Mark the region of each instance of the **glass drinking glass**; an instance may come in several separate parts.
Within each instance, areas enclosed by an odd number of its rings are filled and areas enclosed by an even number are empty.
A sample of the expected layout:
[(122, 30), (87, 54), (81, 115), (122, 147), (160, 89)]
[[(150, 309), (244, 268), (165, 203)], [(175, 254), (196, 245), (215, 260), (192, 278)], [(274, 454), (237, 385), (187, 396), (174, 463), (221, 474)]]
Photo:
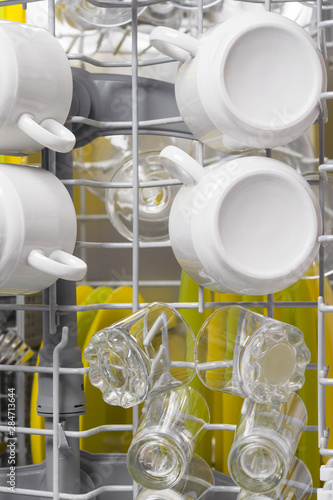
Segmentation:
[(146, 404), (141, 418), (127, 454), (127, 464), (129, 472), (135, 481), (146, 488), (156, 490), (164, 490), (173, 486), (182, 478), (192, 458), (198, 443), (205, 431), (205, 427), (210, 419), (208, 406), (204, 398), (193, 388), (186, 386), (182, 386), (149, 399)]
[(268, 499), (277, 500), (308, 500), (312, 493), (312, 478), (310, 472), (305, 464), (298, 458), (294, 457), (291, 463), (286, 477), (277, 488), (265, 494), (253, 494), (242, 489), (236, 500), (270, 500)]
[(89, 363), (89, 376), (90, 382), (101, 390), (105, 402), (111, 405), (117, 405), (127, 408), (143, 402), (148, 397), (190, 382), (195, 374), (193, 359), (194, 355), (194, 335), (187, 322), (177, 310), (164, 303), (153, 303), (120, 321), (94, 334), (84, 353), (85, 358)]
[(154, 490), (145, 488), (141, 488), (137, 497), (137, 500), (199, 500), (215, 483), (214, 476), (211, 468), (204, 459), (203, 460), (200, 456), (194, 455), (183, 476), (172, 489), (160, 490)]
[[(181, 185), (173, 184), (174, 180), (170, 174), (164, 169), (159, 158), (160, 150), (151, 150), (139, 154), (139, 182), (146, 182), (148, 186), (139, 188), (139, 239), (142, 241), (163, 241), (168, 240), (169, 236), (168, 226), (170, 210), (175, 196)], [(107, 213), (112, 224), (119, 233), (130, 241), (133, 239), (133, 187), (120, 187), (107, 189), (105, 201)], [(110, 182), (133, 182), (133, 159), (129, 158), (110, 178)]]
[(310, 361), (311, 354), (304, 341), (303, 334), (298, 328), (237, 306), (227, 306), (221, 308), (212, 314), (202, 326), (196, 339), (195, 360), (197, 373), (202, 382), (210, 389), (250, 398), (259, 403), (273, 403), (278, 404), (286, 401), (290, 394), (300, 389), (304, 383), (304, 374), (306, 366)]
[(167, 26), (171, 27), (175, 29), (179, 29), (182, 23), (182, 11), (177, 7), (170, 2), (164, 2), (166, 3), (153, 4), (147, 7), (147, 8), (141, 16), (139, 21), (152, 25)]
[[(173, 4), (178, 6), (183, 9), (187, 10), (188, 9), (198, 9), (199, 5), (198, 0), (172, 0)], [(203, 9), (207, 9), (212, 7), (217, 4), (222, 3), (221, 0), (203, 0), (203, 4), (202, 5)]]
[[(316, 29), (316, 18), (315, 11), (311, 5), (301, 3), (294, 1), (288, 2), (274, 2), (272, 6), (272, 11), (289, 18), (301, 26), (313, 36), (315, 35)], [(234, 15), (246, 12), (257, 12), (259, 13), (265, 10), (264, 2), (259, 2), (257, 3), (245, 1), (237, 1), (236, 5), (230, 0), (223, 0), (223, 1), (212, 7), (206, 12), (205, 20), (208, 25), (212, 25), (226, 21), (229, 18)]]
[[(119, 0), (119, 7), (113, 5), (113, 6), (104, 7), (97, 5), (95, 5), (87, 0), (61, 0), (57, 2), (57, 8), (58, 18), (61, 20), (66, 20), (69, 25), (77, 29), (82, 30), (120, 26), (131, 22), (132, 18), (132, 12), (131, 7), (120, 6), (124, 1)], [(138, 14), (139, 15), (144, 12), (145, 7), (139, 7)]]
[(286, 403), (279, 405), (260, 404), (246, 399), (243, 406), (228, 459), (228, 466), (231, 477), (242, 489), (257, 493), (266, 493), (277, 487), (285, 478), (296, 450), (307, 421), (307, 411), (301, 398), (296, 394), (292, 394)]

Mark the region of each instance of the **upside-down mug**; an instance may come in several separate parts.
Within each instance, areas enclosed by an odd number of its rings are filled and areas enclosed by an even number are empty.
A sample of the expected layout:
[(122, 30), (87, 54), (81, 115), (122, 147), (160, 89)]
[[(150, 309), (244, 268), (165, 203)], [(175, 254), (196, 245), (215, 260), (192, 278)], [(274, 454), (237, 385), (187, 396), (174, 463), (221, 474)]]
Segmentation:
[(260, 148), (272, 148), (284, 145), (302, 135), (313, 123), (319, 113), (319, 95), (326, 89), (327, 78), (323, 57), (308, 33), (296, 23), (285, 17), (271, 12), (252, 12), (233, 16), (196, 38), (173, 29), (159, 26), (152, 31), (150, 38), (152, 45), (161, 52), (181, 62), (175, 82), (176, 101), (182, 118), (195, 137), (215, 149), (226, 152), (234, 152)]
[(0, 62), (1, 66), (0, 83), (1, 90), (0, 99), (0, 153), (14, 155), (25, 155), (40, 151), (44, 146), (59, 152), (69, 152), (75, 144), (75, 136), (64, 125), (71, 106), (73, 89), (71, 68), (65, 52), (56, 38), (45, 30), (32, 26), (4, 20), (0, 20)]
[(0, 238), (0, 294), (6, 295), (31, 293), (43, 290), (52, 284), (59, 278), (75, 281), (83, 278), (86, 273), (87, 267), (83, 261), (72, 254), (75, 246), (76, 236), (76, 217), (74, 207), (70, 196), (66, 188), (56, 176), (41, 168), (9, 164), (0, 164), (0, 225), (1, 229)]
[(319, 204), (313, 192), (303, 177), (292, 168), (277, 160), (265, 157), (247, 156), (219, 162), (204, 168), (185, 152), (173, 146), (167, 146), (160, 154), (162, 163), (166, 169), (185, 184), (177, 193), (170, 211), (169, 224), (169, 233), (172, 249), (180, 265), (190, 277), (202, 286), (229, 293), (263, 295), (284, 289), (301, 278), (313, 262), (319, 247), (318, 238), (321, 233), (322, 222)]

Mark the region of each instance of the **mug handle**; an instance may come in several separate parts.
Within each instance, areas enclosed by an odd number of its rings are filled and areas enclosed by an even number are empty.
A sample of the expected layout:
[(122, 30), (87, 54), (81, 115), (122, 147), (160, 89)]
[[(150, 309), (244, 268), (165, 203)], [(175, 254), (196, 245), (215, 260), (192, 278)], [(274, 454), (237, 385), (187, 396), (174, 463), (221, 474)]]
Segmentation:
[(165, 27), (155, 27), (151, 33), (150, 38), (150, 43), (158, 50), (168, 56), (181, 62), (185, 62), (189, 55), (193, 58), (197, 53), (199, 46), (199, 41), (195, 38), (171, 28)]
[(72, 150), (75, 144), (76, 139), (73, 133), (54, 119), (45, 119), (39, 124), (34, 120), (32, 115), (25, 113), (19, 117), (17, 124), (20, 129), (30, 137), (49, 149), (62, 153), (66, 153)]
[(61, 250), (54, 250), (48, 258), (41, 250), (34, 249), (30, 253), (27, 260), (28, 264), (41, 271), (56, 277), (73, 281), (79, 281), (84, 277), (87, 271), (87, 266), (85, 262), (71, 254), (68, 253)]
[(200, 180), (204, 172), (204, 168), (195, 160), (181, 149), (174, 146), (167, 146), (160, 152), (160, 158), (163, 166), (172, 176), (182, 181), (186, 185), (194, 184)]

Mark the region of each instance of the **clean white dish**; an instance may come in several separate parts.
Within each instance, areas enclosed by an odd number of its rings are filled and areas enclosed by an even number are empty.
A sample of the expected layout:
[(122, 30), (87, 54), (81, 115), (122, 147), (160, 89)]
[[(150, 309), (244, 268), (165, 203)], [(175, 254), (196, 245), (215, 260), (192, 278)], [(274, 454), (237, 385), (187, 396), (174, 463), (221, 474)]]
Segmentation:
[(319, 247), (318, 238), (323, 228), (319, 204), (312, 190), (302, 176), (290, 167), (279, 161), (271, 158), (253, 156), (241, 157), (202, 168), (193, 158), (174, 146), (168, 146), (160, 153), (161, 161), (166, 169), (185, 184), (178, 192), (171, 208), (169, 222), (169, 235), (174, 254), (182, 268), (198, 283), (211, 289), (230, 293), (262, 295), (282, 290), (301, 278), (313, 262)]
[(45, 30), (35, 27), (10, 21), (0, 20), (0, 59), (1, 63), (0, 84), (1, 91), (0, 98), (0, 150), (1, 154), (24, 155), (40, 151), (44, 146), (59, 152), (69, 152), (75, 145), (75, 136), (64, 125), (71, 106), (73, 89), (71, 68), (66, 54), (57, 40)]
[(195, 137), (215, 149), (225, 152), (237, 152), (251, 149), (270, 148), (285, 145), (300, 136), (312, 125), (319, 113), (319, 96), (327, 87), (327, 77), (323, 57), (308, 33), (296, 23), (280, 15), (270, 12), (258, 12), (235, 15), (196, 38), (170, 28), (156, 27), (150, 35), (151, 44), (163, 53), (181, 62), (175, 82), (175, 91), (177, 103), (182, 118)]
[(76, 281), (82, 279), (86, 273), (87, 267), (83, 261), (72, 254), (75, 246), (76, 236), (76, 217), (74, 207), (68, 191), (59, 179), (48, 171), (35, 167), (7, 164), (0, 164), (0, 225), (1, 229), (0, 238), (0, 294), (22, 294), (40, 291), (48, 287), (60, 278)]

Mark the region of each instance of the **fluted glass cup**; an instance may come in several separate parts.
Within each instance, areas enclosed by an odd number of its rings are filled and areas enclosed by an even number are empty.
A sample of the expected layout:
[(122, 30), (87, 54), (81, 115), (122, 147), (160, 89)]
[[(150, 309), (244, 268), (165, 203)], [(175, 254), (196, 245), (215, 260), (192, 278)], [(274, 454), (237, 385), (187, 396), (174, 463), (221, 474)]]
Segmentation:
[[(87, 30), (99, 28), (107, 28), (124, 25), (131, 22), (132, 18), (132, 14), (131, 7), (122, 6), (123, 0), (119, 0), (119, 7), (111, 6), (102, 6), (95, 5), (87, 0), (65, 0), (64, 2), (58, 1), (56, 11), (58, 19), (63, 22), (65, 20), (70, 26), (79, 30)], [(138, 14), (139, 15), (147, 8), (145, 7), (139, 7)]]
[(89, 364), (89, 379), (92, 384), (100, 389), (106, 403), (127, 408), (138, 404), (150, 397), (191, 381), (195, 374), (194, 361), (194, 346), (195, 340), (192, 330), (181, 314), (174, 308), (164, 303), (155, 302), (122, 320), (94, 334), (85, 350), (84, 355)]
[(270, 405), (256, 403), (247, 398), (243, 405), (240, 418), (236, 428), (235, 435), (228, 459), (228, 466), (231, 477), (239, 486), (247, 491), (258, 493), (265, 493), (274, 489), (285, 479), (307, 421), (307, 411), (302, 399), (296, 394), (292, 394), (286, 403), (279, 405)]
[(202, 326), (196, 339), (195, 360), (197, 373), (202, 382), (211, 389), (250, 398), (259, 403), (268, 403), (277, 404), (285, 402), (292, 393), (298, 390), (303, 386), (305, 379), (304, 375), (305, 369), (311, 358), (311, 354), (305, 343), (303, 334), (298, 328), (237, 306), (227, 306), (221, 308), (212, 314)]
[(183, 476), (192, 458), (198, 443), (205, 431), (210, 419), (209, 410), (205, 399), (193, 388), (186, 386), (182, 386), (154, 397), (148, 400), (127, 454), (127, 467), (133, 479), (143, 487), (154, 490), (163, 490), (173, 487)]
[(291, 463), (286, 477), (277, 488), (265, 494), (261, 494), (251, 493), (245, 490), (241, 490), (236, 500), (308, 500), (312, 493), (312, 478), (310, 472), (305, 464), (298, 458), (294, 457)]
[(199, 456), (194, 455), (183, 476), (180, 480), (174, 487), (163, 490), (156, 490), (144, 488), (140, 489), (136, 500), (199, 500), (214, 485), (215, 481), (213, 473), (211, 468), (205, 460)]

